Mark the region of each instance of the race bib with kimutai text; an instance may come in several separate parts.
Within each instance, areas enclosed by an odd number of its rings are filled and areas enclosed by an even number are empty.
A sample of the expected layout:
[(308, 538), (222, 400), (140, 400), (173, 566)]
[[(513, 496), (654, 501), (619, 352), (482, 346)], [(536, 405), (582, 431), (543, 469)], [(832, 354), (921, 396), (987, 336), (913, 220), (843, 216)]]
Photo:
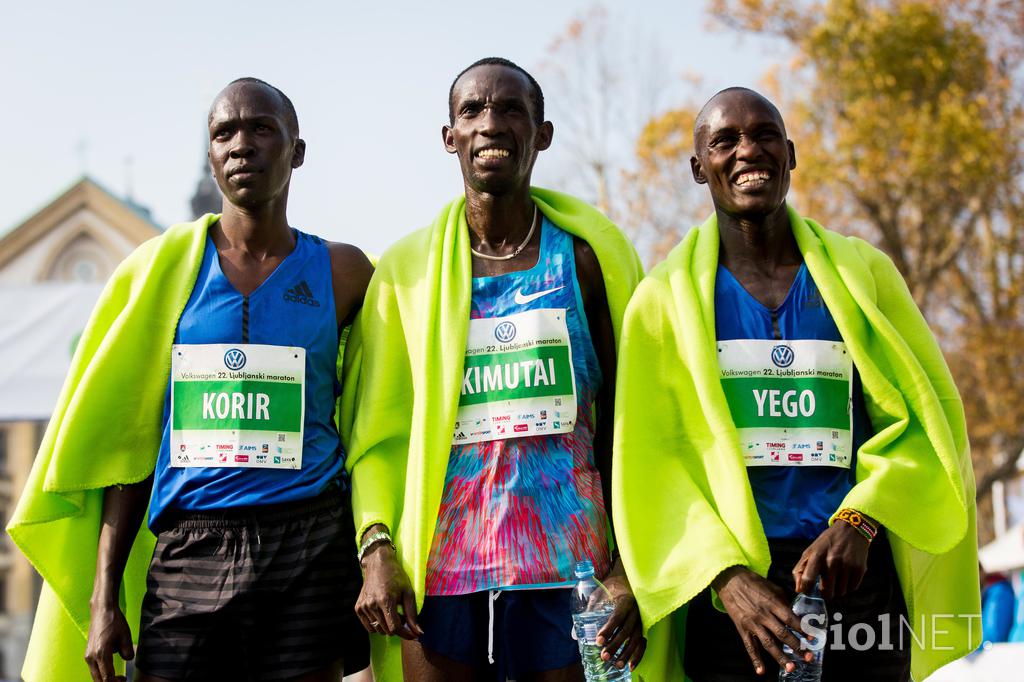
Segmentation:
[(519, 437), (573, 432), (576, 420), (576, 387), (570, 339), (566, 319), (566, 309), (530, 310), (501, 317), (470, 319), (463, 378), (452, 444), (474, 443)]
[(250, 344), (177, 344), (172, 347), (170, 459), (171, 467), (240, 467), (301, 469), (305, 404), (305, 348)]
[(824, 340), (775, 340), (744, 339), (717, 342), (722, 386), (738, 431), (746, 466), (826, 466), (849, 468), (852, 460), (852, 360), (844, 343)]

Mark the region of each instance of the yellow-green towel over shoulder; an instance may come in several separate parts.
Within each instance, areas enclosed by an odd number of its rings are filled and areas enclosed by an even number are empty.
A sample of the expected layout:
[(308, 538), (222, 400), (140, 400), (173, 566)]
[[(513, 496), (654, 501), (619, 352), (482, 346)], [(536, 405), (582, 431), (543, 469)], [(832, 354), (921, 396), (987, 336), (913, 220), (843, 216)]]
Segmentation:
[[(369, 288), (363, 309), (351, 335), (345, 359), (346, 375), (341, 423), (343, 435), (349, 434), (347, 466), (352, 474), (355, 526), (360, 534), (373, 523), (384, 523), (391, 529), (402, 566), (413, 582), (419, 607), (423, 601), (426, 567), (444, 484), (462, 376), (470, 314), (472, 267), (464, 196), (448, 204), (430, 226), (406, 237), (382, 256)], [(617, 341), (628, 299), (642, 275), (641, 263), (628, 239), (608, 218), (586, 203), (565, 194), (534, 188), (531, 197), (550, 222), (587, 242), (599, 259)], [(378, 682), (396, 682), (402, 679), (398, 639), (373, 635), (374, 671)]]
[[(81, 338), (24, 491), (8, 527), (9, 534), (45, 580), (22, 677), (28, 682), (84, 682), (91, 680), (84, 656), (89, 620), (89, 603), (94, 579), (104, 487), (141, 481), (153, 472), (161, 438), (164, 405), (175, 327), (190, 295), (202, 260), (208, 228), (219, 216), (209, 214), (193, 223), (179, 224), (143, 244), (119, 266), (104, 289)], [(156, 538), (144, 526), (134, 544), (125, 572), (122, 603), (136, 639), (148, 563)]]
[[(78, 344), (71, 365), (23, 493), (8, 527), (11, 537), (43, 577), (44, 581), (22, 677), (28, 682), (87, 682), (91, 679), (84, 657), (90, 615), (89, 602), (94, 580), (104, 489), (112, 485), (140, 482), (153, 473), (161, 441), (172, 345), (180, 316), (190, 297), (203, 260), (209, 229), (221, 216), (209, 213), (194, 222), (175, 225), (137, 248), (116, 270), (102, 292)], [(122, 606), (136, 642), (148, 567), (156, 539), (144, 524), (135, 541), (125, 571), (122, 587)], [(344, 343), (347, 327), (340, 336), (339, 364)]]
[[(714, 216), (690, 233), (641, 284), (629, 305), (620, 343), (613, 478), (613, 514), (621, 553), (651, 642), (637, 675), (645, 682), (683, 680), (679, 634), (670, 615), (703, 590), (719, 572), (732, 565), (744, 565), (764, 576), (770, 561), (768, 546), (753, 500), (736, 431), (720, 381), (716, 347), (714, 292), (719, 250), (718, 224)], [(875, 435), (862, 445), (856, 461), (856, 483), (841, 505), (866, 512), (887, 527), (911, 625), (920, 639), (912, 642), (911, 672), (917, 681), (976, 647), (980, 640), (974, 481), (961, 401), (940, 350), (901, 277), (889, 258), (863, 241), (829, 231), (789, 210), (790, 221), (797, 244), (862, 378), (867, 408)]]

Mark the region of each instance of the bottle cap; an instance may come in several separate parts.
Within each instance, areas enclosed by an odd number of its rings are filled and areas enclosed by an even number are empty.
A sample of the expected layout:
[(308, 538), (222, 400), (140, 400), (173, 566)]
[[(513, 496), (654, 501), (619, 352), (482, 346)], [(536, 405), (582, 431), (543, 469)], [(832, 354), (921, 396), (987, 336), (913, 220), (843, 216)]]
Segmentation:
[(589, 560), (580, 560), (576, 562), (575, 569), (575, 576), (577, 579), (581, 579), (593, 576), (595, 571), (592, 562)]

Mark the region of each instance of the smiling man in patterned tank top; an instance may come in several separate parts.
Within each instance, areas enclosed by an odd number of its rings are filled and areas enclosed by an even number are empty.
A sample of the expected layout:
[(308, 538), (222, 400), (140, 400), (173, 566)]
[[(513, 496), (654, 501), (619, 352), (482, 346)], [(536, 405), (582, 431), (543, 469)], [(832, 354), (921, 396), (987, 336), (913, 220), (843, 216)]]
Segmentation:
[[(491, 58), (474, 63), (456, 77), (449, 94), (450, 121), (442, 129), (444, 148), (459, 159), (465, 190), (464, 219), (458, 216), (460, 230), (467, 229), (471, 256), (469, 326), (451, 436), (430, 457), (448, 461), (436, 519), (427, 518), (429, 540), (421, 557), (410, 547), (392, 544), (389, 524), (377, 523), (360, 529), (365, 583), (356, 609), (369, 631), (403, 638), (401, 652), (404, 679), (421, 682), (488, 679), (583, 680), (578, 647), (571, 634), (570, 596), (575, 561), (590, 559), (616, 602), (615, 613), (600, 634), (608, 660), (624, 645), (616, 660), (620, 668), (638, 662), (646, 646), (631, 588), (609, 542), (611, 439), (615, 375), (615, 339), (606, 278), (591, 243), (563, 229), (540, 210), (529, 183), (537, 155), (552, 143), (553, 125), (544, 120), (542, 89), (526, 71), (505, 59)], [(381, 273), (407, 257), (424, 260), (412, 246), (415, 235), (382, 256)], [(353, 448), (353, 476), (356, 487), (363, 486), (360, 457), (376, 456)], [(393, 458), (393, 480), (414, 477), (413, 466)], [(424, 585), (416, 587), (402, 564), (425, 565)], [(367, 355), (379, 348), (370, 329), (364, 341)], [(410, 352), (422, 345), (405, 326)], [(613, 257), (630, 258), (634, 254), (623, 238), (624, 249)], [(374, 408), (369, 400), (357, 406), (357, 415)], [(409, 487), (392, 493), (408, 500)], [(423, 600), (417, 615), (416, 596)]]

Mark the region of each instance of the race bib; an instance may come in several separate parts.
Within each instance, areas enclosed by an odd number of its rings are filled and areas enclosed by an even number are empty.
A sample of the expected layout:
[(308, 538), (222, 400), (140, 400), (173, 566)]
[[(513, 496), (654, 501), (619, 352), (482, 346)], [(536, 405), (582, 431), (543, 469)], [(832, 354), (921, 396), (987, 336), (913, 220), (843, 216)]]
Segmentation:
[(305, 348), (246, 344), (172, 345), (170, 462), (172, 467), (248, 467), (290, 469), (301, 469), (305, 402)]
[(573, 432), (576, 420), (576, 387), (571, 347), (564, 309), (536, 309), (501, 317), (470, 320), (463, 379), (452, 444), (483, 442), (508, 438)]
[(852, 460), (852, 360), (844, 343), (819, 340), (734, 340), (717, 342), (722, 385), (737, 429), (746, 466), (827, 466), (849, 468)]

